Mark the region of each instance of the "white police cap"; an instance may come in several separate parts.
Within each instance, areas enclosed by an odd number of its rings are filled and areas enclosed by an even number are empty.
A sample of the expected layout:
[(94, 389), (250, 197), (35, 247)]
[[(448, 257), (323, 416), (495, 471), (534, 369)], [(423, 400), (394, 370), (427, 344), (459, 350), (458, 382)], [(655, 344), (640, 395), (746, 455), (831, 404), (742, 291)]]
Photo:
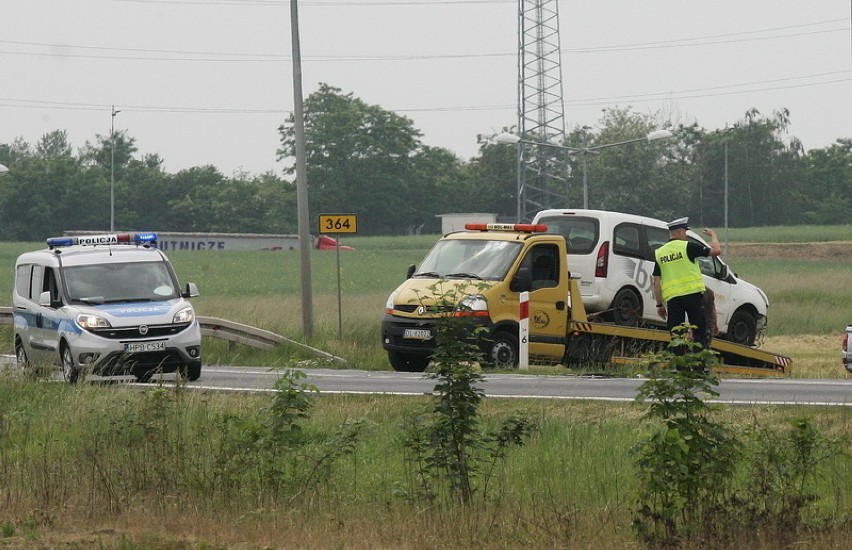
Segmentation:
[(667, 224), (668, 229), (671, 231), (679, 229), (689, 229), (688, 222), (688, 217), (684, 217), (672, 221)]

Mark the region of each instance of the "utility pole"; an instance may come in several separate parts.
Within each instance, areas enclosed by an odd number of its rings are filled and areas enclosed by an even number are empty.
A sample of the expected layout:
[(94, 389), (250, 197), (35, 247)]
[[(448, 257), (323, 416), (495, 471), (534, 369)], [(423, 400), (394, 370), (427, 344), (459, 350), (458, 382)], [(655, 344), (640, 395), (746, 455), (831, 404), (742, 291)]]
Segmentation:
[(724, 234), (725, 232), (724, 253), (726, 257), (728, 255), (729, 243), (729, 199), (728, 158), (728, 138), (726, 135), (724, 143)]
[(310, 257), (311, 247), (311, 241), (309, 225), (309, 211), (304, 116), (300, 43), (297, 0), (290, 0), (294, 101), (294, 121), (296, 168), (297, 200), (297, 218), (300, 247), (302, 304), (303, 335), (305, 339), (311, 338), (313, 331), (312, 287)]
[(111, 147), (110, 170), (110, 232), (115, 232), (114, 206), (114, 193), (115, 181), (114, 164), (115, 142), (114, 121), (117, 114), (121, 112), (115, 109), (115, 105), (112, 105), (111, 112), (111, 124), (110, 137)]

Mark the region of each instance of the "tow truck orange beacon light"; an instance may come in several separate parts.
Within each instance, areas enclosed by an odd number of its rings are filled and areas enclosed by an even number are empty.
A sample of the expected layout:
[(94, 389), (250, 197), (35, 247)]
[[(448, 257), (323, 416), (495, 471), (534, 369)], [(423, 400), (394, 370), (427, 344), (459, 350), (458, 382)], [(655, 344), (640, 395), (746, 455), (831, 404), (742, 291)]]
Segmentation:
[(531, 233), (538, 232), (546, 232), (548, 229), (547, 225), (541, 224), (511, 224), (489, 223), (469, 223), (465, 225), (465, 230), (476, 231), (506, 231), (527, 232)]

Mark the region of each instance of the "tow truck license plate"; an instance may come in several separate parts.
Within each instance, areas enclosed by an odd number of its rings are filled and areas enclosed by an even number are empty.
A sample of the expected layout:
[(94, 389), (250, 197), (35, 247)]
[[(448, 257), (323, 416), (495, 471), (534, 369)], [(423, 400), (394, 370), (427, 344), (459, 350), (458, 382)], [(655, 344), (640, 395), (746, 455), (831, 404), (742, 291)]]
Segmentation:
[(166, 347), (165, 345), (165, 341), (157, 341), (155, 342), (149, 342), (127, 343), (125, 345), (125, 351), (130, 353), (157, 351), (164, 351)]
[(431, 330), (425, 329), (405, 329), (403, 334), (403, 338), (407, 339), (428, 340), (432, 338)]

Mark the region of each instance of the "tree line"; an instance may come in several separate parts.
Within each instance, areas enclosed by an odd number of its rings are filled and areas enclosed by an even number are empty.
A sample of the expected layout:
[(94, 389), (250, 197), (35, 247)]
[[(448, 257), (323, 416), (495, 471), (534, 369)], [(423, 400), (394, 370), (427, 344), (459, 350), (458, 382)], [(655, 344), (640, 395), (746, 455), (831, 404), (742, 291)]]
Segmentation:
[[(752, 109), (727, 130), (707, 130), (696, 124), (674, 124), (628, 109), (604, 109), (598, 129), (574, 128), (561, 145), (585, 149), (637, 138), (664, 127), (675, 135), (666, 141), (602, 149), (586, 158), (590, 208), (621, 211), (667, 219), (688, 215), (700, 225), (722, 226), (725, 215), (725, 192), (729, 227), (847, 223), (852, 193), (852, 138), (839, 138), (831, 146), (806, 151), (799, 140), (790, 136), (790, 113), (782, 108), (768, 116)], [(0, 145), (0, 160), (10, 171), (0, 182), (0, 241), (37, 241), (67, 230), (108, 230), (110, 222), (110, 188), (114, 186), (116, 229), (200, 232), (297, 233), (296, 185), (292, 160), (296, 146), (292, 117), (279, 127), (280, 147), (275, 153), (283, 165), (280, 173), (225, 175), (209, 164), (167, 174), (158, 154), (138, 155), (134, 138), (124, 131), (101, 136), (74, 151), (64, 130), (52, 131), (33, 144), (20, 140)], [(496, 214), (501, 221), (514, 221), (517, 213), (517, 148), (484, 139), (476, 156), (465, 161), (446, 149), (426, 146), (412, 120), (323, 83), (304, 103), (310, 215), (316, 221), (320, 212), (351, 212), (359, 215), (359, 236), (440, 232), (440, 213), (487, 212)], [(559, 200), (550, 206), (578, 208), (583, 204), (583, 158), (558, 149), (546, 148), (554, 169), (566, 174), (566, 182), (552, 192)]]

